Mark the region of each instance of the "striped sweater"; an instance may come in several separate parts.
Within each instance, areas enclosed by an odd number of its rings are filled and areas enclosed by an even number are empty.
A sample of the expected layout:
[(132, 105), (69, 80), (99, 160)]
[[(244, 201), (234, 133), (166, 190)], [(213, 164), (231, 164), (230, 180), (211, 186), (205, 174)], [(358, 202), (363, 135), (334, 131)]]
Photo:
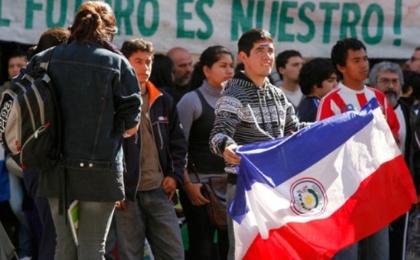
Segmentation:
[[(214, 125), (210, 135), (210, 147), (213, 153), (223, 157), (224, 148), (229, 145), (234, 144), (240, 145), (263, 141), (273, 140), (290, 134), (306, 126), (308, 123), (300, 123), (298, 119), (295, 115), (293, 105), (287, 101), (285, 94), (278, 88), (272, 85), (267, 79), (263, 88), (257, 86), (241, 72), (237, 72), (236, 76), (227, 82), (222, 96), (218, 101), (215, 108), (215, 112), (216, 116)], [(229, 166), (224, 169), (228, 172), (234, 173), (234, 167)]]

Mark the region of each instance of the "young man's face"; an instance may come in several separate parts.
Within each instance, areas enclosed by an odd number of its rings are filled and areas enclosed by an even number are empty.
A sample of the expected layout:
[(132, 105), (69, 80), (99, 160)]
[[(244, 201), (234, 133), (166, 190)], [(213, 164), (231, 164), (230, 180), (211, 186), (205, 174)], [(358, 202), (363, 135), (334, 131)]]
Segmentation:
[(8, 71), (9, 77), (10, 79), (18, 75), (20, 71), (20, 69), (26, 65), (26, 59), (22, 56), (18, 56), (20, 57), (14, 57), (9, 59), (8, 66)]
[(338, 69), (343, 75), (343, 80), (348, 80), (362, 83), (368, 77), (369, 69), (369, 63), (367, 53), (364, 49), (356, 50), (348, 49), (347, 54), (346, 65), (344, 66), (337, 65)]
[(256, 43), (255, 42), (253, 46), (248, 57), (243, 51), (240, 54), (241, 59), (245, 66), (247, 74), (251, 74), (260, 77), (266, 77), (270, 75), (274, 63), (275, 57), (274, 50), (274, 46), (272, 42), (268, 40), (263, 40)]
[(152, 56), (150, 53), (142, 51), (138, 51), (134, 53), (128, 59), (131, 65), (134, 69), (136, 73), (138, 80), (140, 84), (141, 85), (145, 84), (148, 80), (150, 76), (152, 67)]
[(280, 74), (282, 74), (283, 79), (289, 79), (287, 80), (298, 82), (299, 74), (304, 62), (303, 58), (299, 56), (294, 56), (289, 58), (284, 68), (279, 66), (278, 70)]
[(323, 97), (327, 94), (338, 85), (337, 75), (334, 73), (332, 73), (330, 77), (327, 79), (323, 80), (320, 88), (317, 87), (319, 86), (314, 86), (314, 95), (321, 99)]

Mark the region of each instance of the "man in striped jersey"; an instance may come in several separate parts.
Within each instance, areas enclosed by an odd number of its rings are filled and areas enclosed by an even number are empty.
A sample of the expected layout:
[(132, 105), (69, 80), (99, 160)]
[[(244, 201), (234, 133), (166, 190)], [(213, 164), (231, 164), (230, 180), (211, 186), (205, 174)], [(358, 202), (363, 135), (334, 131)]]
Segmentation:
[[(398, 144), (398, 139), (399, 124), (393, 108), (387, 100), (385, 95), (378, 90), (365, 86), (364, 83), (368, 76), (369, 70), (369, 64), (367, 52), (365, 45), (359, 40), (351, 38), (340, 40), (333, 46), (331, 54), (331, 60), (342, 80), (337, 87), (328, 94), (322, 98), (318, 107), (317, 120), (321, 120), (348, 111), (359, 111), (367, 102), (373, 98), (377, 99), (387, 120), (389, 126)], [(388, 227), (385, 228), (363, 240), (363, 250), (362, 259), (389, 259), (389, 244)], [(357, 259), (358, 251), (358, 243), (356, 243), (336, 254), (335, 259)]]
[[(233, 200), (236, 188), (236, 173), (234, 165), (240, 165), (240, 158), (235, 152), (235, 148), (240, 145), (263, 141), (273, 140), (290, 134), (304, 127), (308, 123), (300, 123), (295, 114), (293, 106), (287, 99), (284, 93), (278, 88), (272, 85), (268, 79), (274, 63), (274, 49), (272, 35), (264, 29), (251, 29), (243, 34), (238, 42), (238, 57), (244, 65), (244, 71), (238, 71), (233, 78), (227, 82), (222, 96), (218, 101), (215, 108), (216, 119), (210, 135), (210, 147), (213, 153), (223, 157), (227, 165), (225, 169), (228, 173), (227, 205)], [(234, 259), (234, 247), (235, 245), (232, 220), (228, 215), (229, 252), (228, 259)]]

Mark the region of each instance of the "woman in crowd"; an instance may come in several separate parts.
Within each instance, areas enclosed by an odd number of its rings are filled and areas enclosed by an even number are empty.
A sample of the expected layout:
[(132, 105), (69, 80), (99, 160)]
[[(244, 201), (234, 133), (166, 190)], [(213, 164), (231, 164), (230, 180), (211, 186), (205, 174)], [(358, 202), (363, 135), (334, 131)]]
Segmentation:
[[(10, 190), (9, 204), (14, 214), (17, 218), (19, 222), (18, 232), (18, 254), (20, 259), (29, 259), (33, 254), (33, 243), (35, 239), (31, 230), (31, 224), (38, 223), (36, 220), (32, 223), (27, 220), (32, 220), (32, 218), (27, 218), (31, 215), (29, 209), (33, 207), (33, 202), (28, 197), (23, 180), (22, 169), (11, 161), (13, 161), (10, 157), (6, 156), (6, 169), (3, 169), (0, 174), (3, 175), (8, 174), (8, 183)], [(11, 79), (19, 75), (20, 69), (26, 65), (27, 61), (25, 53), (16, 52), (9, 57), (8, 62), (8, 71), (9, 81), (6, 81), (0, 88), (0, 95), (5, 90), (11, 88)], [(4, 157), (5, 150), (0, 146), (0, 152)]]
[(201, 184), (197, 183), (198, 181), (194, 173), (196, 171), (201, 182), (208, 182), (210, 178), (225, 176), (224, 169), (224, 159), (211, 153), (208, 145), (210, 132), (214, 122), (214, 107), (221, 94), (223, 83), (233, 77), (234, 72), (233, 55), (228, 49), (222, 46), (211, 46), (202, 53), (194, 69), (192, 77), (191, 86), (193, 90), (185, 95), (180, 101), (177, 106), (180, 118), (189, 147), (188, 154), (188, 167), (189, 175), (183, 177), (187, 180), (184, 185), (183, 190), (180, 190), (180, 200), (185, 214), (188, 227), (189, 243), (189, 256), (193, 259), (227, 259), (228, 244), (227, 231), (223, 230), (218, 230), (218, 256), (212, 255), (213, 240), (216, 228), (211, 224), (204, 205), (209, 202), (201, 195), (200, 190)]
[[(123, 175), (123, 153), (121, 148), (122, 138), (134, 134), (138, 128), (141, 101), (136, 74), (128, 62), (111, 42), (117, 32), (115, 16), (109, 4), (101, 1), (89, 1), (80, 6), (70, 30), (70, 38), (68, 43), (35, 55), (27, 66), (28, 70), (35, 69), (42, 57), (52, 51), (48, 72), (56, 89), (62, 121), (62, 157), (60, 170), (53, 172), (42, 172), (39, 187), (39, 195), (49, 198), (50, 207), (57, 235), (55, 259), (103, 259), (105, 241), (110, 225), (116, 202), (124, 199)], [(79, 200), (77, 247), (74, 243), (70, 227), (66, 218), (66, 205), (75, 200)]]

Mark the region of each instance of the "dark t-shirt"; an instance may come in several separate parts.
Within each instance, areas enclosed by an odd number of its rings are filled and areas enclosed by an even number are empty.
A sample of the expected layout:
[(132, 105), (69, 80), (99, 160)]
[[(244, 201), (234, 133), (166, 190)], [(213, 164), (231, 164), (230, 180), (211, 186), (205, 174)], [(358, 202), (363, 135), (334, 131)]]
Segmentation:
[(315, 122), (316, 118), (317, 110), (319, 102), (319, 99), (316, 97), (306, 96), (301, 102), (298, 107), (296, 111), (296, 114), (299, 119), (300, 122)]
[(176, 104), (180, 101), (180, 100), (186, 93), (190, 91), (190, 89), (189, 85), (183, 86), (179, 86), (175, 85), (170, 87), (164, 87), (160, 89), (162, 89), (172, 96)]

